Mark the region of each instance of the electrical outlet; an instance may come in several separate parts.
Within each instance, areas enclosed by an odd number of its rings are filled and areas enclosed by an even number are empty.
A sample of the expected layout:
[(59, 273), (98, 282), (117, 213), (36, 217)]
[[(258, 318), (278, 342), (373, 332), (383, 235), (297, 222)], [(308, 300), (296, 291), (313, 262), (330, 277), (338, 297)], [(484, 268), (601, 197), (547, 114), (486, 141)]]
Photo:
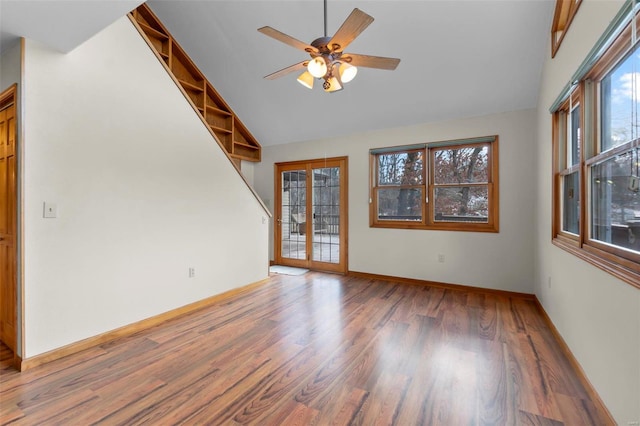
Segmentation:
[(54, 203), (48, 202), (44, 202), (43, 209), (43, 217), (46, 218), (56, 218), (57, 216), (57, 205)]
[(443, 263), (445, 262), (445, 255), (443, 254), (438, 254), (438, 262)]
[(262, 216), (262, 224), (266, 224), (266, 217)]
[(189, 267), (188, 271), (188, 275), (190, 279), (191, 278), (195, 277), (195, 268), (193, 267)]

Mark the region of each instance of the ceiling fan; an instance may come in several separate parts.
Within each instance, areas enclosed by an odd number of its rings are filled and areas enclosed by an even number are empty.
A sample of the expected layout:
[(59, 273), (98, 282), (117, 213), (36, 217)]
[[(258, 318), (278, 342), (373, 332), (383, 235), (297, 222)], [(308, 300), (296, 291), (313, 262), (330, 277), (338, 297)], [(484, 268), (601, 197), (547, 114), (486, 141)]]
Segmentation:
[(352, 80), (357, 72), (357, 66), (376, 69), (395, 70), (401, 59), (348, 53), (344, 52), (345, 48), (374, 21), (374, 18), (357, 8), (353, 10), (332, 38), (327, 36), (327, 0), (324, 0), (324, 36), (316, 39), (308, 44), (268, 26), (257, 29), (259, 32), (300, 50), (307, 52), (311, 58), (285, 68), (265, 76), (266, 79), (275, 79), (293, 72), (307, 69), (298, 78), (298, 82), (312, 90), (314, 78), (323, 79), (323, 89), (327, 92), (335, 92), (343, 89), (343, 84)]

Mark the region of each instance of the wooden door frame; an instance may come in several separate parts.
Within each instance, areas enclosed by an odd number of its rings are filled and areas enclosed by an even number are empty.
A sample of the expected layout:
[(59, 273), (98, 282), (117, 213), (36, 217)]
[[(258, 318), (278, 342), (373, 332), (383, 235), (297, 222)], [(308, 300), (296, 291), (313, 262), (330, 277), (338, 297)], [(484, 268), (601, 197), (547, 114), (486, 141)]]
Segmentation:
[(18, 267), (23, 263), (21, 260), (22, 223), (20, 215), (21, 207), (20, 186), (21, 164), (21, 145), (19, 136), (20, 132), (19, 130), (20, 126), (18, 102), (18, 84), (14, 83), (6, 89), (0, 92), (0, 111), (14, 106), (15, 133), (14, 137), (15, 145), (16, 168), (15, 171), (15, 199), (16, 215), (14, 247), (14, 264), (15, 278), (13, 284), (15, 288), (15, 316), (14, 321), (16, 341), (15, 344), (16, 347), (13, 356), (13, 363), (14, 367), (20, 370), (22, 361), (21, 357), (24, 352), (24, 333), (23, 320), (24, 296), (20, 282), (22, 274)]
[[(348, 157), (336, 157), (274, 163), (274, 259), (276, 264), (285, 264), (291, 266), (344, 274), (348, 273)], [(283, 260), (281, 253), (281, 230), (282, 200), (281, 191), (282, 183), (281, 179), (282, 171), (292, 170), (311, 170), (315, 168), (332, 167), (337, 167), (341, 169), (340, 186), (340, 225), (339, 229), (340, 249), (340, 260), (338, 264), (333, 264), (326, 262), (313, 261), (310, 257), (312, 242), (312, 221), (306, 220), (306, 245), (307, 259), (289, 259)], [(307, 215), (312, 214), (312, 196), (306, 196), (306, 209)], [(311, 173), (307, 173), (307, 195), (309, 195), (312, 188), (312, 178)]]

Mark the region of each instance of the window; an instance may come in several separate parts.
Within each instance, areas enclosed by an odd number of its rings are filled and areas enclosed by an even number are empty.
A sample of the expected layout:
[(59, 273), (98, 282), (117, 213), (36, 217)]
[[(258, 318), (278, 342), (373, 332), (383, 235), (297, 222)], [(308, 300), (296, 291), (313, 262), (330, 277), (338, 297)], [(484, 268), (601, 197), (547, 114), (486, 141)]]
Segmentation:
[(423, 156), (424, 152), (419, 150), (411, 150), (378, 155), (376, 160), (378, 185), (376, 189), (376, 196), (378, 208), (378, 220), (383, 221), (404, 221), (421, 222), (423, 218), (422, 205), (425, 192), (425, 184)]
[(559, 143), (562, 147), (558, 156), (559, 178), (557, 183), (559, 186), (558, 190), (560, 214), (560, 233), (569, 238), (576, 239), (579, 234), (580, 220), (580, 202), (581, 196), (580, 189), (581, 139), (581, 108), (579, 91), (575, 90), (563, 105), (558, 113)]
[(556, 0), (554, 16), (552, 23), (551, 35), (552, 47), (551, 45), (552, 58), (555, 56), (566, 33), (582, 1), (583, 0)]
[(636, 41), (638, 34), (633, 34), (640, 22), (632, 3), (628, 2), (592, 52), (599, 52), (587, 58), (572, 80), (577, 82), (560, 96), (552, 108), (554, 129), (553, 243), (640, 288), (640, 45)]
[(469, 146), (432, 149), (434, 177), (433, 181), (434, 221), (439, 222), (474, 222), (487, 223), (489, 218), (489, 176), (488, 172), (489, 160), (489, 144), (477, 144)]
[(587, 170), (591, 176), (590, 183), (591, 202), (590, 209), (591, 223), (590, 236), (592, 240), (607, 244), (597, 247), (635, 261), (640, 261), (640, 202), (638, 180), (640, 176), (638, 150), (640, 127), (638, 116), (638, 108), (640, 104), (640, 45), (636, 45), (614, 68), (608, 71), (599, 82), (600, 114), (599, 126), (601, 130), (597, 148), (599, 153), (587, 161)]
[(370, 226), (381, 227), (498, 232), (498, 136), (398, 147), (371, 149), (371, 175)]

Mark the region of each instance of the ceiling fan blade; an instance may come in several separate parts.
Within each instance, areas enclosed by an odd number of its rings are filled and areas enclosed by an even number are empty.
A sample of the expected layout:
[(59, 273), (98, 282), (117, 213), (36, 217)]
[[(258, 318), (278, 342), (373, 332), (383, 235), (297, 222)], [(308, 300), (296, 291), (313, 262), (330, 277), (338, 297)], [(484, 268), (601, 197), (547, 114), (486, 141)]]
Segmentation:
[(344, 53), (341, 57), (341, 59), (350, 64), (356, 66), (388, 70), (395, 70), (401, 60), (397, 58), (393, 58), (356, 54)]
[(308, 52), (318, 52), (317, 48), (316, 48), (277, 30), (268, 26), (264, 26), (266, 27), (259, 28), (258, 31), (281, 42), (289, 45), (300, 50)]
[(270, 74), (264, 77), (266, 79), (272, 80), (283, 76), (292, 72), (300, 70), (305, 69), (308, 63), (308, 61), (302, 61), (302, 62), (292, 65), (280, 70)]
[[(331, 51), (342, 51), (363, 31), (374, 21), (374, 18), (357, 8), (355, 8), (335, 34), (327, 45)], [(339, 46), (334, 48), (334, 44)]]

